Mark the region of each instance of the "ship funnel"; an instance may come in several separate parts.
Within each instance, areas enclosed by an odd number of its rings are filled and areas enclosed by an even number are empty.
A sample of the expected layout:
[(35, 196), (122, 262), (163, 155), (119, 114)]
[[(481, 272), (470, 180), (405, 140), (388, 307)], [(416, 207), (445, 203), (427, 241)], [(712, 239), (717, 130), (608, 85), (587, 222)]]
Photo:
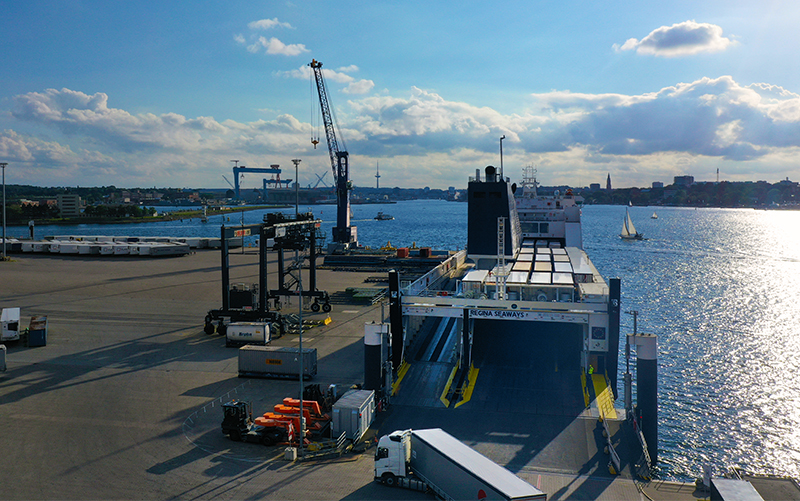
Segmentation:
[(495, 182), (497, 181), (496, 176), (496, 169), (495, 167), (490, 165), (485, 168), (486, 178), (486, 182)]

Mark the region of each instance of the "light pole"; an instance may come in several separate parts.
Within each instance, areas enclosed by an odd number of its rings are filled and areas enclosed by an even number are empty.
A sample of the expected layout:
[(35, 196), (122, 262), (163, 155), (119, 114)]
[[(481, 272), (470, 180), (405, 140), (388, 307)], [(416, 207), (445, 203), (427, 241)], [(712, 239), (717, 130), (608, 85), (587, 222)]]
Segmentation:
[(294, 163), (296, 170), (295, 184), (296, 198), (296, 218), (299, 214), (299, 163), (302, 161), (299, 159), (293, 159), (292, 162)]
[[(299, 407), (299, 422), (300, 426), (299, 435), (299, 453), (302, 458), (304, 454), (304, 445), (305, 421), (303, 413), (304, 378), (303, 355), (303, 344), (302, 340), (303, 328), (303, 289), (302, 280), (303, 258), (298, 249), (295, 249), (295, 258), (299, 268), (298, 273), (298, 296), (299, 300), (298, 315), (299, 351), (299, 380), (300, 384)], [(296, 167), (300, 160), (295, 160)]]
[(3, 207), (2, 212), (3, 218), (2, 239), (3, 237), (2, 258), (3, 262), (7, 259), (6, 246), (6, 201), (5, 178), (5, 169), (8, 163), (2, 162), (0, 164), (0, 168), (2, 168), (2, 175), (3, 197)]
[(505, 139), (505, 135), (502, 135), (500, 139), (500, 161), (501, 159), (500, 166), (500, 174), (501, 180), (504, 180), (503, 167), (503, 140)]
[[(299, 329), (298, 333), (299, 345), (299, 380), (300, 384), (299, 405), (299, 437), (298, 441), (300, 458), (304, 456), (304, 444), (305, 420), (303, 414), (304, 375), (303, 358), (303, 345), (302, 341), (303, 325), (303, 290), (302, 279), (303, 259), (298, 249), (295, 249), (295, 260), (298, 266), (298, 297), (299, 301), (298, 312), (298, 325)], [(292, 162), (294, 163), (296, 172), (295, 180), (296, 202), (296, 221), (299, 217), (299, 167), (300, 159), (293, 159)]]

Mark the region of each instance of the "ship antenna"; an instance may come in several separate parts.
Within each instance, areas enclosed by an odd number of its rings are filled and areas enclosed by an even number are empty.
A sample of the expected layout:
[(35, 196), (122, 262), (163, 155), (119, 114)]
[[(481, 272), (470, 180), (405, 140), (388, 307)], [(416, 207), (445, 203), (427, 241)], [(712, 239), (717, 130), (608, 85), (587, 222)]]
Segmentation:
[(536, 179), (537, 169), (533, 166), (529, 165), (523, 169), (523, 186), (532, 190), (532, 196), (535, 197), (537, 196), (537, 183)]

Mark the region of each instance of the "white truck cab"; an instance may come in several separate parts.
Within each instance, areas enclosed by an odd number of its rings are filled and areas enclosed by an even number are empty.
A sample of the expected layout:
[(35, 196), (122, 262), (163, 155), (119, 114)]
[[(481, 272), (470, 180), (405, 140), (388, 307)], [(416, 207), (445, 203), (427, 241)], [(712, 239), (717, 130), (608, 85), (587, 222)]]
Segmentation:
[(403, 430), (401, 431), (396, 431), (380, 438), (375, 455), (375, 470), (374, 475), (375, 479), (389, 486), (396, 486), (398, 478), (402, 478), (407, 476), (409, 463), (411, 458), (411, 430)]

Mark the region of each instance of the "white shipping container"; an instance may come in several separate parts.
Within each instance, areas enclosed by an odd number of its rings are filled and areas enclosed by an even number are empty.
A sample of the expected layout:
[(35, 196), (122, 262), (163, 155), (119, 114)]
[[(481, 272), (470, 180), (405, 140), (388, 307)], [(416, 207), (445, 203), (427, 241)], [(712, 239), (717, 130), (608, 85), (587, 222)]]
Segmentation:
[[(298, 378), (300, 369), (300, 352), (298, 347), (281, 347), (246, 345), (239, 348), (239, 376)], [(317, 348), (304, 348), (302, 354), (304, 379), (309, 379), (317, 374)]]
[(370, 390), (349, 390), (333, 405), (331, 426), (334, 437), (338, 437), (344, 431), (347, 438), (357, 442), (364, 435), (374, 420), (375, 408), (374, 391)]
[(20, 308), (3, 308), (0, 317), (0, 324), (2, 325), (0, 333), (0, 340), (4, 341), (9, 340), (18, 340), (20, 336)]
[(266, 322), (238, 322), (228, 324), (226, 336), (226, 346), (240, 346), (246, 344), (252, 344), (265, 345), (270, 342), (271, 338), (270, 333), (270, 323)]

